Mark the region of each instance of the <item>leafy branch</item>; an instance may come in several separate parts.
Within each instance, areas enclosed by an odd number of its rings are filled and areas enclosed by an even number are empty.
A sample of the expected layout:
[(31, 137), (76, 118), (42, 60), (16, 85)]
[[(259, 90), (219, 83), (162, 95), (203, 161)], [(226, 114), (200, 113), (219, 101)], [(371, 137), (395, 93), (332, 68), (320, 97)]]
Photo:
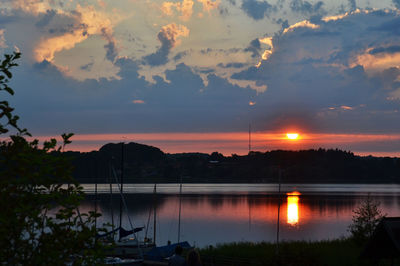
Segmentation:
[[(14, 89), (10, 88), (8, 84), (13, 75), (10, 70), (14, 67), (19, 65), (14, 61), (21, 57), (21, 53), (17, 52), (12, 53), (14, 54), (5, 54), (5, 59), (1, 62), (0, 67), (0, 91), (6, 92), (10, 95), (14, 95)], [(10, 126), (17, 130), (20, 135), (24, 135), (31, 136), (27, 129), (22, 129), (17, 125), (18, 119), (19, 121), (19, 116), (12, 113), (15, 110), (9, 105), (8, 101), (0, 101), (0, 119), (6, 118), (5, 122), (0, 123), (0, 134), (3, 134), (9, 132), (8, 126)]]

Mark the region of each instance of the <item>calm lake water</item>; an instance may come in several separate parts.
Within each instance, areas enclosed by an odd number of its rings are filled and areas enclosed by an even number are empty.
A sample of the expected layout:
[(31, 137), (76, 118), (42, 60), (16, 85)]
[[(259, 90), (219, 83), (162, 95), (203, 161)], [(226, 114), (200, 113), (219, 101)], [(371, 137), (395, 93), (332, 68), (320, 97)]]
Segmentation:
[[(368, 195), (380, 202), (380, 209), (388, 216), (400, 216), (400, 185), (320, 184), (286, 184), (281, 186), (283, 196), (280, 201), (277, 192), (279, 186), (275, 184), (183, 184), (181, 199), (179, 195), (179, 184), (157, 184), (157, 194), (153, 194), (154, 184), (124, 184), (125, 198), (128, 210), (127, 215), (124, 209), (123, 220), (123, 228), (130, 229), (128, 215), (131, 219), (135, 227), (148, 225), (148, 236), (153, 238), (153, 221), (154, 209), (156, 214), (156, 245), (165, 245), (167, 241), (176, 242), (178, 237), (179, 207), (181, 203), (181, 232), (180, 239), (201, 247), (208, 245), (241, 241), (259, 242), (261, 241), (276, 242), (278, 207), (280, 202), (280, 240), (316, 240), (333, 239), (348, 235), (347, 228), (351, 221), (353, 212)], [(101, 223), (106, 222), (112, 223), (112, 216), (115, 222), (119, 221), (119, 197), (117, 185), (113, 184), (113, 194), (110, 195), (110, 184), (98, 184), (97, 209), (104, 215), (97, 221)], [(84, 189), (89, 195), (82, 206), (82, 211), (94, 210), (95, 203), (94, 184), (85, 184)], [(139, 234), (142, 239), (145, 235), (145, 230)]]

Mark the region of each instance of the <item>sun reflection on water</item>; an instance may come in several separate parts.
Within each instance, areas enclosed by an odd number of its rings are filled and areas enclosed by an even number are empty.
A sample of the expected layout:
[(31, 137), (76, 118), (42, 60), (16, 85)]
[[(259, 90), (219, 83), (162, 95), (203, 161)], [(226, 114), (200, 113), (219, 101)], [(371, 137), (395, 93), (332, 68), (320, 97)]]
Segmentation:
[(287, 223), (293, 226), (297, 225), (299, 221), (299, 197), (300, 193), (298, 192), (290, 192), (292, 193), (287, 193)]

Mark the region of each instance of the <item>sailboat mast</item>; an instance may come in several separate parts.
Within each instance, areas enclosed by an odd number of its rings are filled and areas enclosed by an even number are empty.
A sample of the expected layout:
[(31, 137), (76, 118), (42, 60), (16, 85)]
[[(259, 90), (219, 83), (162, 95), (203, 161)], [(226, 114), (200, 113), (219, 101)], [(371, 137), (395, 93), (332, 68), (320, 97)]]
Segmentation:
[(182, 195), (181, 197), (182, 191), (182, 176), (181, 174), (180, 186), (179, 203), (179, 210), (178, 227), (178, 244), (180, 241), (180, 235), (181, 219), (181, 209)]
[(279, 167), (278, 171), (279, 169), (278, 175), (279, 179), (278, 194), (278, 208), (277, 223), (277, 227), (276, 244), (276, 253), (279, 254), (279, 242), (280, 224), (280, 214), (281, 196), (281, 170)]
[(156, 191), (157, 193), (156, 183), (154, 186), (154, 214), (153, 223), (154, 221), (153, 228), (153, 243), (156, 244)]
[(121, 195), (120, 202), (120, 207), (119, 222), (119, 226), (121, 229), (122, 225), (122, 219), (123, 201), (123, 197), (122, 199), (124, 177), (124, 144), (122, 141), (121, 146), (121, 167), (120, 184), (120, 191)]
[[(97, 195), (98, 197), (97, 192), (97, 187), (98, 179), (97, 181), (98, 176), (97, 163), (97, 159), (95, 162), (95, 214), (97, 214), (97, 202), (98, 200)], [(97, 229), (97, 215), (95, 218), (95, 229)]]
[(111, 214), (112, 226), (112, 230), (116, 229), (114, 227), (114, 214), (113, 201), (112, 178), (111, 179), (112, 173), (111, 166), (109, 163), (109, 180), (110, 196), (110, 204)]

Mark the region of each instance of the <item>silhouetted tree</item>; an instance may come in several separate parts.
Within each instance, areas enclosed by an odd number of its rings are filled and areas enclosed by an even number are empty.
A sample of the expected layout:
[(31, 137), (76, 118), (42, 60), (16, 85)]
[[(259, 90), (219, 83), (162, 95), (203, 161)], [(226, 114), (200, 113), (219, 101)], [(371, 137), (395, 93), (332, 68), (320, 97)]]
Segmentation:
[(351, 236), (357, 243), (362, 244), (366, 243), (371, 237), (376, 227), (384, 216), (379, 208), (380, 203), (374, 200), (369, 195), (361, 204), (358, 208), (353, 211), (352, 223), (349, 227), (349, 229)]

